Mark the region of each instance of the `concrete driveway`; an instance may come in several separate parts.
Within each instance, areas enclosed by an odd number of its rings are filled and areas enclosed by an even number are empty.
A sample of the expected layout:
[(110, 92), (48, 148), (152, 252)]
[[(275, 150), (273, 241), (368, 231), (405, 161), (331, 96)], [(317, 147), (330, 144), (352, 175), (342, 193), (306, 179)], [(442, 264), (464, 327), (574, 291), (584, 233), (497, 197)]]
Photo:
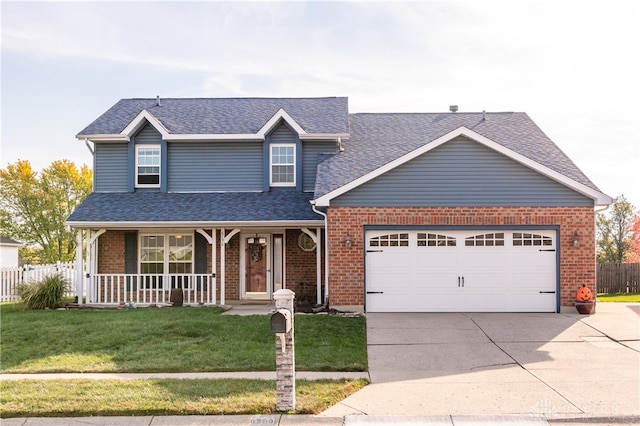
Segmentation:
[(369, 370), (372, 384), (324, 412), (325, 416), (341, 416), (353, 414), (384, 415), (494, 415), (531, 414), (543, 416), (550, 420), (573, 419), (592, 422), (640, 421), (640, 304), (598, 304), (596, 315), (560, 314), (501, 314), (481, 313), (367, 314)]

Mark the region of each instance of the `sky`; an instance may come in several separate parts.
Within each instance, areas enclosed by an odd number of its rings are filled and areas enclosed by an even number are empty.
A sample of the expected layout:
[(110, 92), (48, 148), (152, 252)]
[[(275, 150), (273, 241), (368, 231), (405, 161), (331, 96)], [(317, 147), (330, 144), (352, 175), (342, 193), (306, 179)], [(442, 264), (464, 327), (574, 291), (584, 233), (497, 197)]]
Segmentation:
[(79, 165), (93, 163), (89, 149), (74, 136), (121, 98), (218, 97), (288, 97), (349, 96), (349, 112), (447, 112), (450, 105), (459, 105), (459, 112), (525, 111), (604, 193), (612, 197), (622, 195), (640, 209), (640, 59), (640, 0), (505, 0), (371, 1), (192, 2), (146, 1), (1, 1), (1, 114), (0, 167), (26, 159), (39, 171), (55, 160), (68, 159)]

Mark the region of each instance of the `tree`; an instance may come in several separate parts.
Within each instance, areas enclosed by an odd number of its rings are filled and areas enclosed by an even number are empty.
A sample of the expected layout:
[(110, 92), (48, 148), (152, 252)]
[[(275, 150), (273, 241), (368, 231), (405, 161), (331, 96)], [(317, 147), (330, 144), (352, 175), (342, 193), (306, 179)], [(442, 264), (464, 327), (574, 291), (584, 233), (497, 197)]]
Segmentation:
[(31, 251), (31, 256), (39, 258), (40, 263), (52, 263), (58, 261), (69, 261), (75, 259), (75, 240), (65, 227), (64, 222), (77, 206), (88, 196), (92, 189), (92, 171), (85, 164), (79, 169), (69, 160), (59, 160), (52, 162), (50, 166), (37, 173), (32, 168), (29, 161), (20, 160), (14, 164), (9, 164), (6, 169), (0, 169), (0, 231), (3, 235), (21, 241), (27, 245), (25, 253)]
[(632, 235), (630, 243), (631, 246), (629, 251), (628, 251), (625, 259), (627, 263), (640, 263), (640, 214), (636, 214), (633, 220), (631, 227), (631, 233)]
[(597, 236), (597, 259), (598, 263), (623, 263), (632, 246), (632, 232), (631, 227), (635, 214), (635, 207), (622, 195), (615, 199), (609, 211), (608, 216), (603, 213), (599, 213), (596, 220)]

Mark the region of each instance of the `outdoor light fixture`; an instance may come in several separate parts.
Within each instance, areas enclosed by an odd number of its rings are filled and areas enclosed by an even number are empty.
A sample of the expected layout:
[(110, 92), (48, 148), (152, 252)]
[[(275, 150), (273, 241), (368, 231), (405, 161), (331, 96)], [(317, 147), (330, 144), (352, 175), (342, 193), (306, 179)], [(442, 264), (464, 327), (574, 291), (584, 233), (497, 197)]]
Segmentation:
[(257, 237), (251, 237), (247, 239), (247, 243), (250, 244), (259, 244), (263, 246), (266, 246), (267, 240), (265, 239), (267, 238), (255, 236)]
[(573, 243), (574, 247), (578, 247), (580, 241), (579, 239), (579, 235), (577, 230), (575, 230), (573, 234)]
[(353, 242), (352, 239), (352, 238), (347, 232), (347, 236), (345, 238), (344, 243), (345, 247), (351, 247)]

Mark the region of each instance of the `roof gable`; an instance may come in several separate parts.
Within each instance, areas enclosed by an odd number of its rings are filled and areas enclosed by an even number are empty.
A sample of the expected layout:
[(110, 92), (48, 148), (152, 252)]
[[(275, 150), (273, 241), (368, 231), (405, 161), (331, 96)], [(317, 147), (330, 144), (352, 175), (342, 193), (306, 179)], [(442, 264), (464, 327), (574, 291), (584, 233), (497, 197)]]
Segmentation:
[(593, 187), (575, 180), (514, 150), (496, 142), (491, 139), (463, 126), (461, 126), (441, 136), (362, 175), (318, 197), (314, 201), (317, 206), (329, 206), (332, 199), (344, 194), (375, 178), (428, 152), (458, 137), (463, 136), (487, 147), (545, 176), (570, 188), (594, 200), (596, 205), (610, 204), (611, 198), (602, 193)]

